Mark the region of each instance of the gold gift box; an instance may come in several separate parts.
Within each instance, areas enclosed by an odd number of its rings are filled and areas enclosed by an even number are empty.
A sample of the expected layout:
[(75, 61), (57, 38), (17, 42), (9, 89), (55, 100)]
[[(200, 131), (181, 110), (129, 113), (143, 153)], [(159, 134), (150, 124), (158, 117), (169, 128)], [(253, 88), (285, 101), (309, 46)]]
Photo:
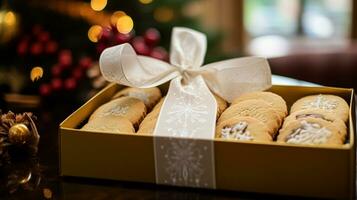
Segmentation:
[[(350, 104), (349, 122), (348, 126), (349, 134), (347, 143), (342, 146), (336, 147), (301, 145), (286, 144), (231, 141), (220, 139), (214, 139), (216, 189), (264, 193), (312, 197), (347, 199), (355, 198), (355, 171), (356, 167), (355, 150), (355, 116), (354, 93), (353, 89), (321, 87), (280, 86), (275, 85), (269, 90), (282, 96), (285, 100), (289, 108), (297, 99), (307, 95), (316, 94), (333, 94), (343, 98)], [(155, 183), (155, 167), (153, 137), (149, 135), (121, 134), (101, 133), (84, 131), (79, 129), (95, 109), (111, 99), (115, 92), (125, 87), (115, 84), (110, 84), (66, 119), (60, 125), (60, 175), (65, 176), (85, 177), (151, 183)]]

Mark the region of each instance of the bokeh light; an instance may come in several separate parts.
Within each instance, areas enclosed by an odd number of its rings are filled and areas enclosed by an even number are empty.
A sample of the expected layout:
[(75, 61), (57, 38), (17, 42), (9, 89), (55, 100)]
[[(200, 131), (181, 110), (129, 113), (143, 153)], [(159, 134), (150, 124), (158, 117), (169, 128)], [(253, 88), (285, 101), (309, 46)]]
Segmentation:
[(10, 11), (6, 13), (4, 17), (4, 22), (9, 25), (12, 25), (16, 23), (16, 18), (15, 14), (11, 11)]
[(171, 8), (165, 7), (160, 7), (156, 9), (155, 9), (154, 13), (154, 17), (156, 21), (161, 22), (168, 22), (172, 20), (174, 16), (174, 12)]
[(140, 3), (144, 4), (148, 4), (152, 3), (153, 0), (139, 0)]
[(130, 16), (125, 15), (125, 16), (120, 17), (117, 21), (116, 25), (118, 32), (123, 33), (121, 34), (126, 34), (130, 32), (133, 29), (134, 23)]
[(90, 41), (95, 43), (98, 42), (99, 38), (100, 39), (102, 32), (102, 27), (98, 25), (93, 25), (93, 27), (92, 25), (88, 31), (88, 37)]
[(30, 79), (34, 82), (40, 79), (41, 77), (42, 79), (43, 73), (43, 68), (39, 66), (35, 66), (37, 67), (33, 67), (30, 73)]
[(124, 16), (127, 14), (123, 11), (115, 11), (112, 15), (110, 19), (112, 25), (116, 26), (117, 22), (119, 18)]
[(91, 3), (90, 4), (92, 9), (96, 11), (100, 11), (104, 9), (105, 8), (107, 4), (107, 0), (91, 0)]

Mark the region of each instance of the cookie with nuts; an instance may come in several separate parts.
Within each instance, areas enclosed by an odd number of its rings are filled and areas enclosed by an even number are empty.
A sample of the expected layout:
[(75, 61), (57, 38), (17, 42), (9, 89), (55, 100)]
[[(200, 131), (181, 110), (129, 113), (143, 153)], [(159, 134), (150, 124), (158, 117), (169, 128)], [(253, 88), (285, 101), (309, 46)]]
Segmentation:
[(114, 95), (112, 99), (116, 99), (122, 97), (127, 96), (136, 98), (144, 102), (144, 103), (148, 110), (151, 110), (155, 105), (161, 98), (162, 97), (160, 89), (156, 87), (148, 88), (136, 88), (128, 87), (126, 88), (121, 90)]
[(311, 118), (306, 118), (302, 120), (295, 120), (290, 123), (279, 131), (279, 133), (277, 141), (292, 144), (298, 144), (319, 145), (323, 144), (334, 145), (342, 145), (345, 139), (339, 134), (339, 130), (335, 125), (324, 120), (319, 118), (313, 118), (309, 117)]
[(300, 110), (311, 109), (319, 109), (327, 113), (329, 113), (333, 114), (337, 116), (345, 122), (347, 122), (349, 115), (349, 106), (346, 101), (342, 98), (338, 96), (334, 95), (320, 94), (318, 95), (312, 95), (304, 97), (298, 100), (293, 104), (291, 108), (290, 113), (293, 113)]
[(145, 116), (146, 114), (146, 107), (144, 103), (140, 100), (136, 98), (132, 97), (122, 97), (112, 100), (105, 104), (101, 106), (96, 110), (94, 112), (91, 116), (89, 120), (90, 121), (97, 118), (117, 117), (119, 118), (123, 117), (128, 119), (134, 126), (135, 127), (137, 127)]
[(221, 138), (233, 140), (246, 141), (253, 141), (268, 142), (272, 141), (272, 138), (266, 125), (260, 121), (254, 118), (250, 117), (235, 117), (224, 121), (217, 126), (216, 129), (216, 138)]
[(123, 117), (119, 117), (107, 116), (109, 117), (104, 117), (96, 118), (87, 122), (81, 129), (81, 130), (98, 132), (117, 133), (135, 133), (134, 127), (133, 126), (131, 122), (127, 119)]

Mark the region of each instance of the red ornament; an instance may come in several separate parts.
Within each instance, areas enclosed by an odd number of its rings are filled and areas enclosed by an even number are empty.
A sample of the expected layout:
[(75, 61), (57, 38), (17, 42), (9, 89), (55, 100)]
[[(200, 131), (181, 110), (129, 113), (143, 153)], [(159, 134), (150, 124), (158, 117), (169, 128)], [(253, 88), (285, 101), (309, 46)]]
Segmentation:
[(28, 47), (28, 42), (26, 41), (22, 41), (18, 44), (17, 49), (17, 51), (18, 55), (23, 56), (27, 53)]
[(99, 43), (96, 47), (97, 53), (100, 54), (107, 46), (103, 43)]
[(55, 77), (59, 77), (60, 76), (62, 72), (62, 68), (58, 65), (54, 65), (51, 70), (52, 75)]
[(41, 86), (40, 84), (39, 91), (40, 95), (43, 96), (49, 96), (51, 94), (52, 90), (50, 85), (48, 84), (42, 84)]
[(146, 45), (144, 40), (143, 38), (139, 36), (140, 37), (135, 37), (132, 42), (132, 44), (136, 52), (141, 55), (146, 55), (146, 56), (150, 54), (150, 50), (148, 46)]
[(85, 69), (89, 69), (92, 65), (92, 59), (89, 57), (84, 57), (80, 59), (79, 64), (81, 68)]
[(68, 90), (73, 90), (77, 88), (77, 83), (75, 79), (73, 78), (69, 78), (65, 80), (65, 89)]
[(160, 47), (155, 47), (150, 54), (151, 57), (162, 60), (167, 61), (168, 61), (168, 54), (166, 50), (164, 48)]
[(38, 36), (38, 41), (43, 42), (43, 43), (48, 42), (50, 38), (50, 34), (48, 32), (44, 31), (45, 32), (41, 32)]
[(46, 44), (45, 48), (45, 52), (48, 54), (52, 54), (56, 52), (58, 48), (58, 46), (57, 42), (53, 41), (48, 41)]
[(37, 42), (33, 44), (32, 44), (30, 49), (30, 53), (33, 55), (37, 56), (40, 55), (43, 51), (43, 47), (41, 43)]
[(107, 28), (103, 28), (102, 31), (101, 35), (100, 40), (103, 40), (108, 41), (112, 36), (112, 29), (109, 27), (105, 27)]
[(117, 34), (116, 35), (116, 44), (122, 44), (130, 41), (130, 40), (132, 36), (131, 34), (125, 34), (119, 33)]
[(72, 74), (73, 78), (77, 79), (75, 80), (80, 80), (83, 76), (83, 72), (81, 68), (78, 67), (76, 68), (72, 71)]
[(58, 78), (54, 78), (51, 82), (51, 85), (53, 89), (54, 90), (56, 91), (62, 89), (63, 85), (63, 84), (62, 80)]
[(58, 61), (62, 66), (67, 67), (71, 65), (72, 63), (72, 54), (70, 50), (62, 50), (59, 54)]
[(144, 35), (145, 43), (150, 46), (152, 46), (150, 47), (157, 45), (160, 40), (160, 34), (158, 30), (154, 28), (149, 28), (149, 29), (145, 31)]

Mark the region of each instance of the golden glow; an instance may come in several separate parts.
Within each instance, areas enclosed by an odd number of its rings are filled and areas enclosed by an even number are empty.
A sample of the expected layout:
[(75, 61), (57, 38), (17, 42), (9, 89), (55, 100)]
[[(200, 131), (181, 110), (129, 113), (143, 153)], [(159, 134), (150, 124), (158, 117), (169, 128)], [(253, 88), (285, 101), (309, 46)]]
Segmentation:
[(91, 3), (90, 4), (92, 9), (96, 11), (100, 11), (104, 9), (105, 8), (107, 4), (107, 0), (91, 0)]
[(116, 25), (117, 29), (120, 33), (126, 34), (130, 32), (133, 28), (134, 24), (133, 21), (130, 16), (125, 15), (125, 16), (120, 17), (117, 21)]
[(154, 0), (139, 0), (140, 3), (145, 4), (149, 4)]
[(98, 42), (99, 38), (100, 39), (102, 31), (102, 27), (98, 25), (93, 25), (93, 27), (92, 25), (88, 31), (88, 37), (90, 41), (96, 43), (94, 42)]
[(172, 20), (174, 16), (174, 12), (171, 8), (165, 7), (160, 7), (156, 9), (155, 8), (154, 14), (154, 18), (159, 22), (168, 22)]
[(126, 13), (122, 11), (117, 11), (113, 13), (110, 19), (111, 20), (111, 24), (114, 25), (116, 25), (119, 18), (126, 15)]
[(35, 66), (37, 67), (33, 67), (30, 73), (30, 78), (32, 81), (33, 82), (34, 82), (40, 79), (41, 77), (42, 79), (43, 73), (43, 68), (39, 66)]
[(11, 11), (10, 11), (6, 13), (4, 17), (4, 22), (9, 25), (12, 25), (16, 23), (16, 18), (15, 14)]

